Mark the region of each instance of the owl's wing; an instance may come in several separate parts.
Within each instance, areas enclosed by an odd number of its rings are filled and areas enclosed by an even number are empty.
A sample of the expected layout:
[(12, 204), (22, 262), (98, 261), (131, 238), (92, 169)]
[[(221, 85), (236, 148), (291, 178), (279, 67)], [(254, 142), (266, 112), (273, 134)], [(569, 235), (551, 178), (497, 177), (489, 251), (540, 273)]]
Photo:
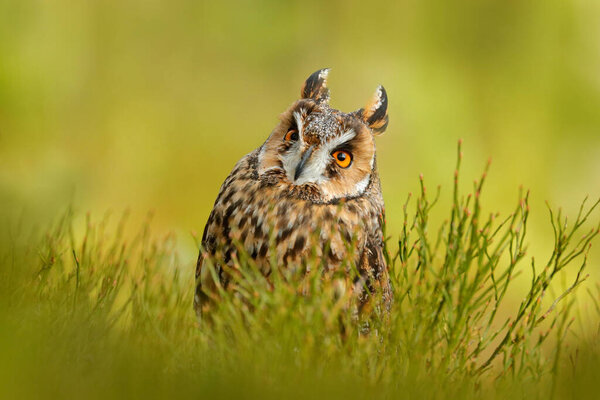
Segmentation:
[(376, 293), (380, 289), (386, 303), (386, 304), (391, 301), (392, 292), (387, 264), (383, 252), (383, 240), (368, 240), (365, 251), (368, 254), (369, 266), (373, 274), (372, 278), (373, 280), (373, 289)]
[(207, 244), (209, 244), (210, 240), (207, 240), (208, 229), (212, 222), (213, 213), (211, 213), (204, 230), (201, 243), (203, 247), (200, 249), (195, 272), (195, 286), (194, 305), (194, 309), (199, 320), (200, 320), (202, 313), (202, 306), (208, 302), (208, 297), (203, 290), (202, 283), (203, 279), (202, 278), (203, 266), (207, 248)]
[[(384, 245), (381, 224), (376, 230), (367, 237), (359, 265), (359, 270), (369, 292), (373, 294), (381, 293), (382, 298), (385, 308), (389, 310), (393, 295), (387, 265), (384, 254)], [(360, 304), (361, 309), (368, 304), (371, 296), (367, 295), (362, 295)]]
[[(229, 242), (228, 231), (229, 216), (235, 209), (231, 207), (228, 202), (231, 195), (227, 195), (229, 189), (240, 182), (255, 179), (256, 160), (258, 155), (258, 148), (240, 159), (222, 185), (217, 196), (212, 210), (204, 229), (200, 250), (195, 273), (196, 283), (194, 301), (194, 308), (199, 319), (202, 312), (210, 306), (210, 299), (207, 293), (211, 293), (216, 291), (216, 283), (206, 265), (208, 257), (214, 257), (218, 243), (222, 244)], [(224, 284), (221, 265), (214, 265), (221, 284)]]

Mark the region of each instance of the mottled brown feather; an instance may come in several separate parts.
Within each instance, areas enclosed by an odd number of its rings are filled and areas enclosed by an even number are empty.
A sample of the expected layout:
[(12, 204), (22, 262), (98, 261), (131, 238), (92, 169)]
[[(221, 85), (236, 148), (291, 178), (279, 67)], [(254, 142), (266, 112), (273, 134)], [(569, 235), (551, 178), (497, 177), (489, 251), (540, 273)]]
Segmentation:
[[(378, 103), (373, 103), (368, 116), (361, 112), (347, 114), (331, 108), (327, 105), (326, 75), (318, 71), (307, 80), (302, 89), (303, 98), (294, 103), (280, 118), (280, 122), (262, 146), (242, 158), (234, 167), (220, 189), (204, 230), (201, 249), (196, 268), (195, 308), (199, 316), (206, 312), (213, 301), (217, 301), (216, 285), (228, 289), (238, 250), (243, 250), (252, 258), (262, 273), (269, 277), (272, 256), (280, 269), (305, 264), (314, 251), (318, 258), (327, 260), (326, 271), (341, 269), (342, 261), (348, 257), (348, 242), (355, 241), (356, 262), (362, 279), (354, 285), (363, 306), (369, 304), (369, 292), (381, 289), (385, 304), (389, 305), (392, 294), (387, 268), (383, 254), (382, 221), (384, 206), (375, 159), (374, 130), (380, 129), (383, 119), (387, 125), (387, 112), (381, 109), (373, 109)], [(300, 156), (310, 147), (316, 155), (308, 161), (317, 166), (324, 161), (322, 177), (301, 183), (289, 168), (298, 168)], [(352, 162), (348, 168), (340, 168), (326, 152), (336, 143), (352, 154)], [(285, 136), (290, 129), (296, 129), (301, 138), (298, 143), (286, 141)], [(213, 261), (218, 280), (214, 281), (205, 266), (209, 259)]]

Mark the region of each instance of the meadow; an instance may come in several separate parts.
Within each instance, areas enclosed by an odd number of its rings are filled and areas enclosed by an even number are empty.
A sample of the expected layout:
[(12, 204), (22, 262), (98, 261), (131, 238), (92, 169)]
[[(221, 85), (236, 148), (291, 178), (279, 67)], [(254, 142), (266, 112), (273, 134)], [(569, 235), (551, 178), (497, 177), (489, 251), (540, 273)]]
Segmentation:
[[(597, 232), (600, 215), (600, 112), (600, 5), (593, 1), (555, 0), (541, 2), (471, 1), (271, 1), (71, 1), (0, 0), (0, 398), (104, 398), (108, 397), (355, 398), (596, 398), (600, 357), (600, 255)], [(387, 257), (393, 273), (394, 301), (390, 315), (378, 311), (358, 324), (346, 304), (355, 301), (349, 294), (341, 298), (333, 283), (319, 279), (317, 259), (308, 295), (298, 295), (294, 277), (283, 274), (273, 289), (253, 272), (251, 260), (239, 260), (249, 273), (239, 285), (243, 300), (224, 292), (212, 326), (199, 325), (192, 310), (193, 274), (201, 233), (222, 181), (239, 158), (261, 144), (277, 122), (277, 116), (297, 98), (301, 84), (312, 71), (330, 66), (331, 106), (347, 112), (362, 107), (379, 83), (385, 85), (389, 98), (390, 127), (377, 141), (377, 158), (386, 206)]]
[[(513, 212), (506, 216), (482, 214), (480, 198), (488, 170), (474, 183), (473, 192), (463, 195), (459, 190), (461, 151), (459, 146), (451, 209), (437, 232), (430, 228), (430, 211), (436, 204), (421, 177), (421, 193), (405, 201), (403, 230), (398, 239), (388, 237), (386, 256), (393, 280), (394, 299), (390, 312), (377, 307), (356, 317), (351, 307), (357, 300), (350, 291), (340, 293), (334, 279), (323, 279), (320, 259), (309, 260), (311, 272), (304, 277), (273, 266), (275, 272), (267, 281), (242, 251), (237, 262), (243, 276), (236, 278), (236, 293), (221, 291), (210, 320), (199, 323), (191, 309), (193, 266), (180, 262), (174, 234), (162, 235), (151, 231), (151, 217), (131, 235), (126, 234), (127, 214), (118, 218), (108, 215), (96, 220), (87, 214), (81, 234), (76, 233), (78, 218), (70, 209), (45, 232), (26, 234), (14, 225), (2, 245), (0, 314), (2, 327), (0, 384), (4, 396), (15, 398), (102, 398), (111, 397), (160, 398), (176, 396), (250, 398), (398, 398), (504, 398), (514, 396), (531, 398), (594, 397), (599, 336), (591, 327), (600, 327), (600, 292), (587, 291), (597, 310), (586, 324), (572, 327), (576, 315), (582, 316), (573, 293), (586, 282), (589, 249), (600, 228), (589, 221), (600, 201), (582, 205), (577, 215), (570, 219), (559, 211), (548, 208), (555, 239), (553, 252), (541, 262), (527, 256), (528, 193), (521, 193)], [(505, 301), (506, 292), (514, 291), (518, 275), (529, 272), (527, 290), (518, 290), (519, 304)]]

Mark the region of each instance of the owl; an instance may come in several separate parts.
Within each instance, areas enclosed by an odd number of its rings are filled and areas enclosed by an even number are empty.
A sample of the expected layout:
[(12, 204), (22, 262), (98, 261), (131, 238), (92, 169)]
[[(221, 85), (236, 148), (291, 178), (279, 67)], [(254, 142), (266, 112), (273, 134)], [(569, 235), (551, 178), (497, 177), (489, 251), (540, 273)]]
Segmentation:
[[(231, 272), (240, 247), (252, 258), (260, 272), (268, 279), (275, 260), (277, 269), (306, 267), (307, 259), (316, 256), (325, 267), (325, 273), (345, 268), (343, 261), (351, 256), (358, 271), (350, 285), (359, 298), (359, 304), (365, 304), (371, 292), (379, 290), (384, 303), (389, 306), (392, 294), (383, 248), (384, 242), (382, 227), (384, 216), (384, 205), (376, 163), (375, 137), (383, 133), (388, 124), (386, 90), (380, 85), (365, 107), (348, 114), (329, 107), (328, 69), (322, 69), (311, 74), (303, 85), (300, 97), (280, 117), (280, 121), (262, 145), (239, 160), (222, 185), (204, 229), (196, 271), (196, 285), (194, 307), (199, 318), (210, 309), (215, 287), (219, 283), (226, 291), (232, 282)], [(207, 272), (207, 258), (213, 260), (213, 273)]]

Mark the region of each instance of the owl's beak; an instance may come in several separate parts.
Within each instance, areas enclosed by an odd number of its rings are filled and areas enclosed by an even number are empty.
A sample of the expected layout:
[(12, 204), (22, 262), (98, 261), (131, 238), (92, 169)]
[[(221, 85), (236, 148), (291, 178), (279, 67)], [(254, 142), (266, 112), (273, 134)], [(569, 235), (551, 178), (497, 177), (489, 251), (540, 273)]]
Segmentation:
[(307, 161), (310, 157), (313, 151), (314, 147), (314, 145), (312, 145), (303, 153), (301, 159), (296, 168), (294, 176), (294, 180), (296, 180), (300, 177), (303, 170), (305, 166)]

